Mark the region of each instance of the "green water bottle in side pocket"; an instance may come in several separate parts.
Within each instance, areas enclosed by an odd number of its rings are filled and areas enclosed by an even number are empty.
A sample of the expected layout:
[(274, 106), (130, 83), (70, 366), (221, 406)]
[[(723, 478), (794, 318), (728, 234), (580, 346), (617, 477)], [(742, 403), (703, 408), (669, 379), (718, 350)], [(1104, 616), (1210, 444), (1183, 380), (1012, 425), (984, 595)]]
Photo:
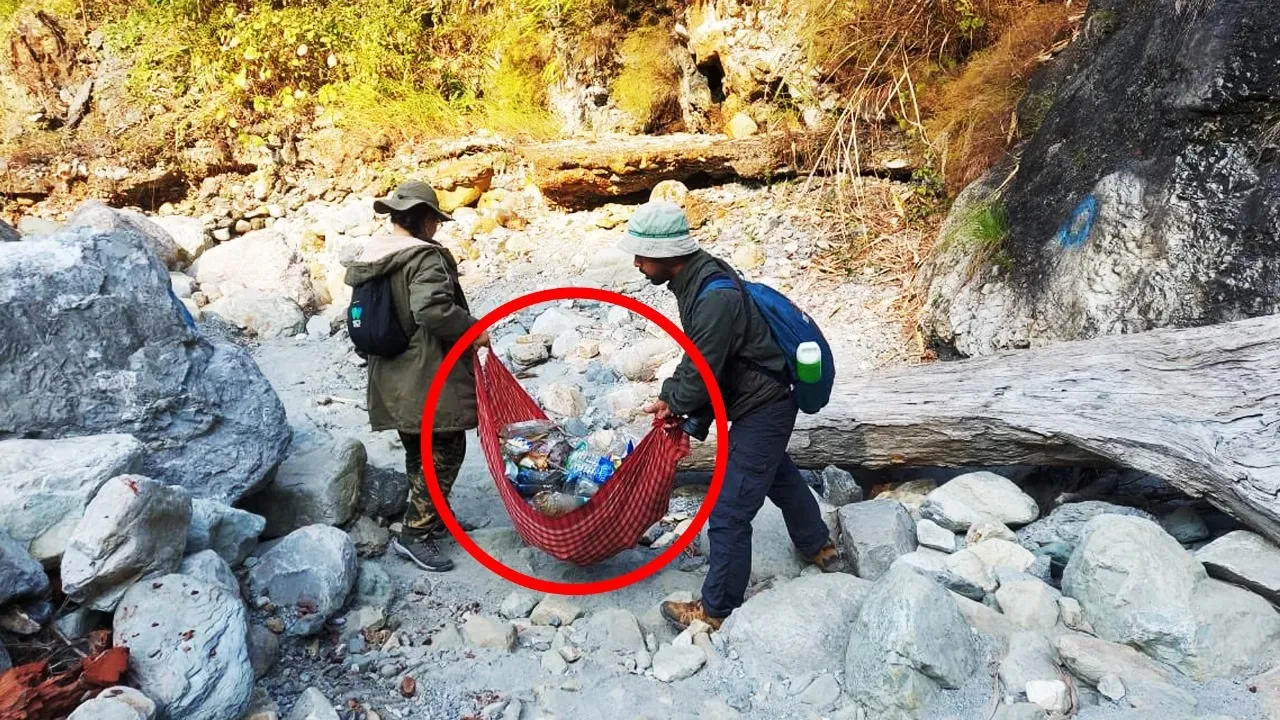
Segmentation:
[(822, 380), (822, 352), (818, 342), (803, 342), (797, 346), (794, 360), (796, 377), (797, 382), (794, 388), (798, 400), (804, 402), (805, 394), (819, 391), (817, 384)]

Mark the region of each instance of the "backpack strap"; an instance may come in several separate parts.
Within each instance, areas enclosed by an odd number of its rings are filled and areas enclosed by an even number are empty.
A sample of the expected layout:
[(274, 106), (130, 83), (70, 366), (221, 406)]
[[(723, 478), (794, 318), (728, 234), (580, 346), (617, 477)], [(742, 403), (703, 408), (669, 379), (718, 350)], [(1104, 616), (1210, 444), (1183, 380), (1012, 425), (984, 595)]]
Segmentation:
[[(737, 288), (744, 301), (748, 334), (752, 326), (752, 315), (749, 305), (754, 303), (738, 275), (726, 266), (722, 265), (728, 272), (724, 274), (719, 273), (709, 276), (700, 287), (696, 299), (700, 301), (704, 295), (713, 290), (730, 289)], [(792, 386), (790, 379), (783, 374), (772, 370), (748, 358), (738, 355), (733, 360), (749, 366), (790, 390)]]

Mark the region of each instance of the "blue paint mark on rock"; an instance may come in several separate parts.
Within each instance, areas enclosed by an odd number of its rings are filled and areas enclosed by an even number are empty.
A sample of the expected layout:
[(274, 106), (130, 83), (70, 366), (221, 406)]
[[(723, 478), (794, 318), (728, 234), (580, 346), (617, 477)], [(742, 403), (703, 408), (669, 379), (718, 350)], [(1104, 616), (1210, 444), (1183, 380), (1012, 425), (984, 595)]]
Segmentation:
[(1084, 244), (1089, 238), (1098, 209), (1098, 203), (1095, 195), (1091, 194), (1085, 197), (1077, 206), (1068, 219), (1058, 231), (1055, 236), (1055, 240), (1062, 246), (1068, 248), (1076, 247)]

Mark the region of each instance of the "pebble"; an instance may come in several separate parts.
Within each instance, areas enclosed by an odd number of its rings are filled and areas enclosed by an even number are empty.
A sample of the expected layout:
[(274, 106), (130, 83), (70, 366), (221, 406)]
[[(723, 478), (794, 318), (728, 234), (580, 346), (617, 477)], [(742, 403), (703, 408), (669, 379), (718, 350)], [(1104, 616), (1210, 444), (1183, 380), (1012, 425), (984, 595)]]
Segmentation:
[(265, 625), (272, 633), (280, 634), (284, 632), (285, 627), (283, 619), (273, 617), (266, 621)]

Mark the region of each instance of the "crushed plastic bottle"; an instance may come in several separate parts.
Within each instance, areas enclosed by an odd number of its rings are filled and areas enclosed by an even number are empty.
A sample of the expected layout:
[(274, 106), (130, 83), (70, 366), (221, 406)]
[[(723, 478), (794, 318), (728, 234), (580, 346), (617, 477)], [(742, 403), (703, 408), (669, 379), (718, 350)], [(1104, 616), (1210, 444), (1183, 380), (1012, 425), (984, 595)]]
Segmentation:
[(585, 500), (579, 498), (574, 495), (559, 491), (543, 491), (534, 496), (531, 503), (534, 508), (546, 517), (559, 517), (569, 513), (585, 504)]

